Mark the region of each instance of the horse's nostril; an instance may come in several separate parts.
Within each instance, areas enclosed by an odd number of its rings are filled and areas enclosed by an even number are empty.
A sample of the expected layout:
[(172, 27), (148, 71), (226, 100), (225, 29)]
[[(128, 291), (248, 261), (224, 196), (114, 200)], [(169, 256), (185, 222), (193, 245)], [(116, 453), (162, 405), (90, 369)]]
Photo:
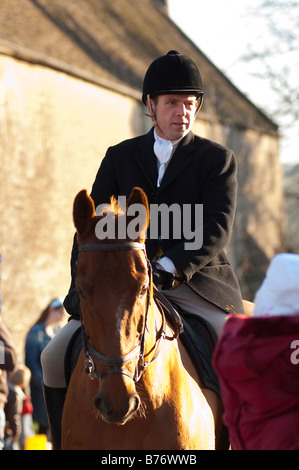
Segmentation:
[(113, 406), (109, 399), (101, 394), (97, 394), (94, 399), (94, 405), (100, 413), (105, 421), (110, 422), (117, 422), (123, 424), (137, 411), (140, 405), (140, 399), (137, 394), (133, 394), (122, 401), (117, 405), (116, 404)]
[(94, 405), (99, 411), (101, 400), (100, 398), (96, 396), (94, 399)]
[(108, 400), (104, 398), (101, 394), (98, 394), (94, 399), (94, 404), (95, 406), (101, 414), (104, 414), (108, 416), (112, 414), (113, 413), (113, 409), (111, 405)]
[(132, 413), (133, 413), (138, 410), (138, 409), (140, 405), (140, 399), (138, 395), (137, 394), (132, 397)]

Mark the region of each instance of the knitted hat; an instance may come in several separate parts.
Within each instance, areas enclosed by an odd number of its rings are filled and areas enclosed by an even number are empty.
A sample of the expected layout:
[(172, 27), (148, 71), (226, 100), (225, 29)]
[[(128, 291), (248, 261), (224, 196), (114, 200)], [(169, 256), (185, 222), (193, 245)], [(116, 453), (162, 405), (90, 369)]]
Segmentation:
[(254, 301), (254, 307), (253, 316), (258, 317), (286, 315), (292, 315), (299, 314), (299, 254), (277, 254), (271, 261), (265, 278), (261, 286), (257, 292)]
[(56, 298), (52, 300), (49, 306), (51, 308), (58, 309), (62, 307), (63, 307), (63, 303), (62, 299), (58, 298)]

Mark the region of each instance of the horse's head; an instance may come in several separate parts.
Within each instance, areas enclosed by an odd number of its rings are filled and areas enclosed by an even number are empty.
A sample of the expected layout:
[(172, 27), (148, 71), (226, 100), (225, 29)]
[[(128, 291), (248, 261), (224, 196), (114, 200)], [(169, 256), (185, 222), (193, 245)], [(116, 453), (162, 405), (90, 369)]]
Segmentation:
[[(134, 387), (146, 330), (150, 321), (147, 317), (150, 297), (150, 282), (149, 267), (144, 247), (145, 237), (149, 215), (147, 198), (141, 189), (135, 187), (123, 212), (120, 213), (114, 201), (101, 211), (101, 215), (96, 215), (93, 201), (84, 189), (77, 195), (74, 202), (73, 216), (76, 229), (79, 251), (76, 272), (76, 287), (80, 300), (82, 320), (84, 327), (84, 346), (90, 373), (100, 379), (98, 392), (93, 402), (105, 421), (123, 424), (133, 415), (140, 405), (140, 399)], [(109, 237), (113, 231), (114, 224), (116, 235), (120, 231), (126, 236), (122, 239)], [(132, 216), (142, 207), (144, 212), (136, 218)], [(132, 240), (134, 228), (137, 236)]]

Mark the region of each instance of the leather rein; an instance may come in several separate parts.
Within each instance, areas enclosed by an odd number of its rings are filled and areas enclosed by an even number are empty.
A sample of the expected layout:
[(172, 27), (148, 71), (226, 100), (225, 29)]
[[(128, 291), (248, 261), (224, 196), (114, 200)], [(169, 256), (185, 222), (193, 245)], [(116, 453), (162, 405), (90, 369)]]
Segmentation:
[[(106, 252), (119, 251), (142, 250), (145, 255), (147, 261), (149, 281), (147, 289), (146, 314), (145, 317), (144, 328), (138, 345), (128, 353), (122, 356), (116, 357), (107, 356), (102, 354), (91, 345), (85, 331), (82, 315), (80, 309), (82, 337), (83, 346), (85, 358), (85, 371), (93, 381), (94, 378), (100, 380), (112, 374), (120, 374), (128, 376), (135, 382), (139, 381), (143, 373), (146, 369), (158, 356), (160, 349), (162, 340), (175, 340), (183, 330), (183, 326), (179, 315), (170, 303), (160, 291), (154, 286), (152, 272), (152, 268), (145, 251), (145, 245), (138, 242), (127, 241), (120, 243), (91, 243), (78, 245), (78, 252)], [(149, 308), (153, 301), (156, 300), (156, 304), (161, 315), (162, 319), (161, 329), (157, 332), (155, 344), (151, 351), (145, 354), (145, 334), (147, 327), (147, 319)], [(138, 359), (134, 373), (132, 373), (123, 367), (137, 357)], [(166, 335), (166, 323), (165, 312), (174, 332), (172, 337)], [(97, 369), (94, 360), (98, 361), (109, 368), (104, 373), (100, 374)], [(150, 352), (154, 351), (153, 357), (147, 362), (145, 358)]]

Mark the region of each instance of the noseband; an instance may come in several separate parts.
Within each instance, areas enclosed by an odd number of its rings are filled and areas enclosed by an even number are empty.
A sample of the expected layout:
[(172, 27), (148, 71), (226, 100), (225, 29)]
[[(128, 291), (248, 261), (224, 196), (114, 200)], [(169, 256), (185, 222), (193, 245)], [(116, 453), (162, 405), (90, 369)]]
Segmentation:
[[(120, 243), (93, 243), (78, 245), (78, 252), (110, 252), (121, 251), (142, 250), (146, 257), (147, 262), (149, 279), (144, 327), (139, 344), (135, 348), (125, 355), (117, 357), (106, 356), (98, 352), (94, 347), (90, 345), (84, 328), (84, 324), (80, 308), (83, 349), (85, 356), (85, 371), (92, 380), (96, 378), (100, 380), (112, 374), (121, 374), (127, 376), (136, 382), (140, 379), (143, 373), (150, 364), (155, 360), (159, 353), (162, 339), (172, 340), (178, 337), (182, 330), (182, 325), (179, 316), (166, 299), (159, 292), (153, 285), (151, 265), (147, 257), (144, 244), (132, 241)], [(156, 336), (155, 344), (152, 350), (154, 353), (150, 361), (145, 361), (145, 331), (147, 327), (147, 319), (148, 311), (155, 293), (158, 300), (157, 305), (162, 317), (162, 325)], [(165, 307), (173, 320), (174, 331), (174, 335), (170, 337), (166, 335), (166, 323), (164, 311)], [(136, 358), (138, 358), (134, 373), (130, 372), (122, 367)], [(98, 360), (102, 364), (109, 367), (102, 375), (98, 372), (94, 363), (94, 359)]]

